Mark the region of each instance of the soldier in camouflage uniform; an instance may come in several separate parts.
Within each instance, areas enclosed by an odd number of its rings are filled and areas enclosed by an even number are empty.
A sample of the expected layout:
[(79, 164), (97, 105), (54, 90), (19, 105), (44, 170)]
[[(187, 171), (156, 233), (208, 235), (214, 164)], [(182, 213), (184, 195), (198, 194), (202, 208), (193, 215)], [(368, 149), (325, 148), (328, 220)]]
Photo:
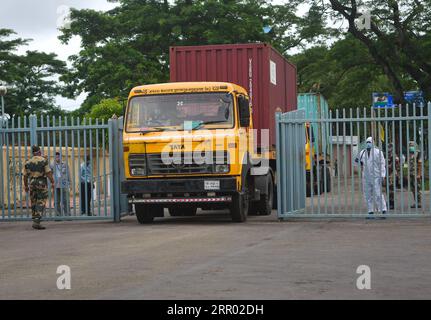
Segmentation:
[[(42, 157), (40, 148), (37, 146), (33, 146), (32, 149), (33, 156), (25, 162), (23, 175), (25, 191), (30, 193), (30, 198), (32, 211), (33, 227), (34, 229), (41, 230), (46, 229), (40, 223), (45, 210), (45, 206), (48, 195), (48, 190), (47, 177), (50, 180), (52, 188), (54, 188), (54, 181), (50, 167), (46, 158)], [(30, 189), (28, 184), (30, 178)]]
[[(398, 177), (400, 172), (400, 161), (394, 149), (393, 143), (388, 144), (388, 178), (389, 184), (388, 189), (389, 187), (389, 209), (394, 209), (395, 198), (394, 189)], [(395, 167), (395, 171), (394, 173), (394, 169)]]
[[(422, 161), (419, 154), (419, 150), (418, 145), (413, 141), (409, 141), (409, 171), (410, 177), (409, 175), (410, 181), (409, 186), (411, 191), (413, 195), (413, 199), (414, 203), (410, 208), (416, 208), (421, 208), (421, 189), (422, 167)], [(417, 204), (416, 202), (417, 199)]]

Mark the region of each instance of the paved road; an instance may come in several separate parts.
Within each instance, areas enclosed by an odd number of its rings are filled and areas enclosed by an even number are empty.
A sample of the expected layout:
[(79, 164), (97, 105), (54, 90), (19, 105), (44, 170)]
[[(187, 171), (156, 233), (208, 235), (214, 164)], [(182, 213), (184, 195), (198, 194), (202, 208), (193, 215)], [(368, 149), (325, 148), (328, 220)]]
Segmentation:
[[(276, 222), (275, 213), (268, 217), (251, 217), (246, 224), (233, 224), (226, 213), (216, 213), (204, 213), (192, 218), (165, 218), (149, 226), (138, 225), (134, 217), (128, 217), (118, 224), (98, 221), (48, 222), (46, 231), (33, 231), (29, 222), (0, 222), (0, 299), (252, 299), (322, 299), (431, 298), (431, 219), (413, 220), (349, 220)], [(57, 277), (56, 270), (59, 265), (70, 265), (72, 277), (72, 290), (58, 290), (56, 286)], [(359, 265), (368, 265), (371, 269), (371, 290), (356, 290), (356, 270)]]

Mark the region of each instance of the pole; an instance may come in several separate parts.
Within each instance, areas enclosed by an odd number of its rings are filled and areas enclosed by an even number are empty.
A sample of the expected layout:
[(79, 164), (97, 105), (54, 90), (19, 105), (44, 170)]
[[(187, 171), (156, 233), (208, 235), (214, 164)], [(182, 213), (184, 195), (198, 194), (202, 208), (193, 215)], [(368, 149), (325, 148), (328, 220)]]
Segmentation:
[(4, 98), (2, 94), (1, 97), (1, 114), (3, 120), (4, 112)]
[[(3, 169), (3, 132), (1, 132), (0, 137), (0, 153), (1, 151), (0, 158), (0, 162), (1, 166), (0, 167), (2, 171)], [(4, 99), (2, 94), (1, 99), (1, 112), (0, 126), (0, 130), (3, 130), (3, 125), (4, 105)], [(0, 194), (1, 194), (0, 201), (0, 205), (2, 209), (4, 206), (4, 195), (3, 176), (1, 179), (1, 185)]]

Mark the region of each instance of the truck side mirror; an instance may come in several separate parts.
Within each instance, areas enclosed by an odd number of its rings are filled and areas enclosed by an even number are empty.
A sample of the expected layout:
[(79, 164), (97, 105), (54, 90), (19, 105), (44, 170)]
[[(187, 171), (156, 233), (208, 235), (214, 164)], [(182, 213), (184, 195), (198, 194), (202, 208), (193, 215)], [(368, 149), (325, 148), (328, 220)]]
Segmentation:
[(250, 119), (250, 114), (249, 103), (248, 99), (243, 96), (239, 96), (238, 99), (239, 112), (240, 122), (240, 126), (243, 127), (249, 127)]

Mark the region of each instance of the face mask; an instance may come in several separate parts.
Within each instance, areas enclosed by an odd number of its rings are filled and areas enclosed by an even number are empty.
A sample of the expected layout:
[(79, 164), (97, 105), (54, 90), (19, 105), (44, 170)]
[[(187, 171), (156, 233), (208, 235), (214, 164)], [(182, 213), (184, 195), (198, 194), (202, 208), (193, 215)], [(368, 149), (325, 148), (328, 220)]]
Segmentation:
[(409, 149), (410, 153), (415, 153), (415, 148), (414, 147), (410, 147)]
[(373, 145), (371, 142), (367, 142), (366, 144), (366, 148), (369, 149), (371, 149)]

